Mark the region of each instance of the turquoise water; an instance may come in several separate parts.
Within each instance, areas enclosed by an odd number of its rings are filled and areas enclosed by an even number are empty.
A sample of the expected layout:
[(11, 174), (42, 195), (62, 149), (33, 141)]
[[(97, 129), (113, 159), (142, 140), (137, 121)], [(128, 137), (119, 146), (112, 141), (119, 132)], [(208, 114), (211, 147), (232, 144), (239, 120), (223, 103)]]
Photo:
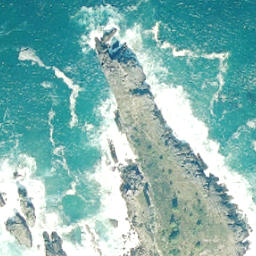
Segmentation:
[[(167, 115), (178, 116), (171, 119), (170, 124), (179, 137), (195, 145), (197, 139), (196, 130), (200, 135), (200, 128), (207, 129), (206, 140), (198, 141), (198, 151), (206, 149), (214, 141), (218, 151), (206, 150), (205, 156), (209, 161), (215, 157), (215, 152), (223, 161), (223, 165), (216, 167), (217, 171), (225, 176), (225, 170), (230, 171), (233, 175), (240, 174), (242, 186), (246, 184), (249, 192), (243, 200), (249, 202), (252, 198), (256, 203), (256, 66), (255, 62), (256, 50), (256, 5), (255, 1), (157, 1), (153, 0), (129, 1), (62, 1), (28, 1), (1, 1), (0, 6), (0, 135), (0, 157), (2, 177), (8, 172), (23, 170), (25, 166), (32, 175), (20, 181), (32, 186), (29, 193), (32, 198), (36, 197), (33, 192), (34, 184), (40, 183), (41, 215), (52, 214), (58, 218), (58, 224), (48, 224), (48, 220), (42, 222), (45, 229), (60, 227), (63, 237), (79, 247), (65, 246), (76, 256), (80, 250), (96, 255), (101, 255), (90, 251), (92, 246), (83, 230), (85, 224), (89, 225), (96, 238), (97, 245), (104, 255), (120, 255), (121, 246), (115, 245), (111, 227), (102, 213), (105, 208), (104, 184), (95, 178), (102, 168), (107, 149), (102, 141), (110, 136), (105, 131), (113, 120), (106, 114), (112, 111), (110, 106), (114, 105), (109, 89), (92, 46), (93, 37), (103, 30), (106, 25), (119, 27), (119, 39), (126, 41), (135, 52), (144, 68), (155, 95), (159, 99), (161, 108), (170, 110)], [(5, 242), (0, 245), (0, 252), (6, 255), (19, 255), (24, 249), (15, 245), (15, 241)], [(13, 184), (11, 179), (3, 178), (1, 182)], [(169, 98), (163, 98), (161, 93), (168, 91)], [(2, 236), (7, 236), (3, 226), (1, 230)]]

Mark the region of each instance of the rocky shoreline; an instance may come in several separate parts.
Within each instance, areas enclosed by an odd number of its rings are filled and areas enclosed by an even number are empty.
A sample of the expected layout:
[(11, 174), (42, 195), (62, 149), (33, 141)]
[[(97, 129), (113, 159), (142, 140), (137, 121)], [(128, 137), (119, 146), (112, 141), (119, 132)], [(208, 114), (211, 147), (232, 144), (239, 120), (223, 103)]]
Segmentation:
[[(33, 236), (31, 230), (35, 225), (37, 220), (36, 215), (36, 210), (32, 201), (28, 194), (26, 187), (22, 185), (17, 181), (17, 191), (19, 198), (19, 204), (20, 212), (16, 211), (14, 215), (8, 218), (5, 223), (6, 230), (12, 234), (16, 240), (22, 247), (31, 248), (33, 247)], [(62, 246), (62, 240), (58, 234), (54, 230), (51, 234), (51, 238), (45, 230), (42, 235), (42, 244), (44, 244), (45, 250), (45, 256), (67, 256), (67, 254), (63, 251)], [(8, 202), (8, 198), (4, 192), (0, 192), (0, 205), (3, 209)], [(15, 172), (13, 178), (15, 179), (19, 176)], [(0, 213), (2, 209), (0, 208)]]
[[(231, 198), (228, 194), (225, 186), (218, 184), (218, 178), (212, 175), (206, 176), (204, 170), (208, 168), (200, 156), (195, 154), (188, 144), (175, 138), (171, 129), (167, 124), (155, 103), (149, 85), (145, 82), (146, 78), (142, 68), (135, 55), (125, 44), (121, 44), (115, 39), (111, 40), (117, 29), (113, 29), (104, 33), (101, 39), (95, 38), (96, 49), (102, 69), (118, 104), (118, 109), (115, 114), (115, 120), (119, 129), (126, 135), (130, 145), (138, 157), (137, 163), (130, 163), (126, 166), (118, 166), (124, 183), (120, 189), (127, 204), (129, 218), (131, 223), (137, 232), (141, 243), (139, 247), (132, 249), (130, 255), (212, 255), (244, 255), (249, 247), (247, 239), (249, 227), (239, 211), (236, 205), (230, 202)], [(109, 146), (114, 163), (118, 162), (113, 145), (110, 141)]]

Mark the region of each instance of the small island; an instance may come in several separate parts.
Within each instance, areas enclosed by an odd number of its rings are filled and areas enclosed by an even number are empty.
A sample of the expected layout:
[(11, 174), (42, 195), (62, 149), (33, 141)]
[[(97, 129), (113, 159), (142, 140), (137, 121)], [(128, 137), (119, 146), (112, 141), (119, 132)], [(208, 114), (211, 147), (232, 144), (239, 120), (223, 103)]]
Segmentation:
[[(137, 156), (137, 160), (119, 168), (123, 182), (121, 190), (128, 208), (128, 214), (130, 222), (138, 234), (140, 242), (139, 246), (131, 250), (131, 255), (156, 256), (178, 255), (183, 256), (238, 256), (246, 254), (249, 244), (247, 240), (249, 227), (235, 205), (230, 202), (230, 198), (224, 185), (218, 184), (218, 178), (212, 175), (206, 176), (204, 171), (207, 167), (199, 155), (195, 154), (187, 143), (179, 140), (174, 136), (171, 128), (167, 125), (155, 103), (154, 98), (147, 83), (145, 74), (135, 55), (126, 44), (121, 44), (118, 40), (112, 39), (117, 29), (113, 29), (104, 33), (102, 38), (95, 38), (96, 48), (100, 64), (117, 102), (118, 108), (115, 119), (120, 131), (126, 135), (132, 149)], [(109, 142), (112, 157), (117, 162), (114, 146)]]

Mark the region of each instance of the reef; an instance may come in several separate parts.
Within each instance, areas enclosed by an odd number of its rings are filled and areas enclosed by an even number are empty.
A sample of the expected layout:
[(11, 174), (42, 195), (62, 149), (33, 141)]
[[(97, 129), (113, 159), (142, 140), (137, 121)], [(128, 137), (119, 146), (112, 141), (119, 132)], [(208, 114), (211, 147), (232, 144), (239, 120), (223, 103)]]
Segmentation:
[[(174, 135), (172, 130), (167, 124), (155, 103), (154, 98), (146, 81), (146, 77), (136, 56), (126, 44), (122, 44), (113, 37), (116, 32), (116, 28), (104, 33), (103, 38), (95, 38), (96, 50), (102, 70), (117, 102), (118, 109), (115, 114), (115, 120), (119, 129), (126, 134), (129, 143), (137, 157), (136, 162), (131, 162), (124, 166), (119, 165), (119, 169), (123, 182), (120, 189), (128, 207), (128, 215), (131, 224), (135, 229), (139, 237), (140, 243), (138, 247), (131, 250), (130, 255), (155, 255), (177, 255), (186, 256), (201, 255), (222, 256), (231, 255), (238, 256), (246, 254), (249, 244), (247, 240), (249, 227), (235, 204), (231, 203), (231, 199), (225, 186), (218, 183), (218, 178), (211, 174), (207, 176), (204, 171), (207, 167), (202, 158), (194, 153), (188, 143), (178, 140)], [(113, 144), (109, 142), (110, 152), (115, 163), (118, 161)]]

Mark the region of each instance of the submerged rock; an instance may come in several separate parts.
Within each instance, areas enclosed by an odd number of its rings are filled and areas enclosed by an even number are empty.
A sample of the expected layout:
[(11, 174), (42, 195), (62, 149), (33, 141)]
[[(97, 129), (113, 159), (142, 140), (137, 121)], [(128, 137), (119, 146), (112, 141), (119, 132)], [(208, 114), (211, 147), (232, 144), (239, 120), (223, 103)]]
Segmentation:
[(34, 205), (33, 204), (30, 199), (27, 195), (27, 191), (25, 187), (23, 186), (19, 186), (18, 191), (19, 196), (20, 200), (20, 204), (22, 212), (24, 215), (29, 226), (32, 227), (35, 225), (36, 218)]
[(6, 223), (6, 228), (16, 239), (19, 243), (20, 244), (29, 248), (32, 247), (32, 236), (28, 226), (25, 219), (18, 213), (15, 213), (17, 214), (13, 217), (8, 219)]
[(48, 256), (68, 256), (62, 248), (62, 244), (63, 242), (59, 235), (58, 236), (57, 232), (52, 232), (51, 235), (51, 239), (49, 235), (46, 231), (43, 234), (44, 241), (45, 247), (45, 255)]

